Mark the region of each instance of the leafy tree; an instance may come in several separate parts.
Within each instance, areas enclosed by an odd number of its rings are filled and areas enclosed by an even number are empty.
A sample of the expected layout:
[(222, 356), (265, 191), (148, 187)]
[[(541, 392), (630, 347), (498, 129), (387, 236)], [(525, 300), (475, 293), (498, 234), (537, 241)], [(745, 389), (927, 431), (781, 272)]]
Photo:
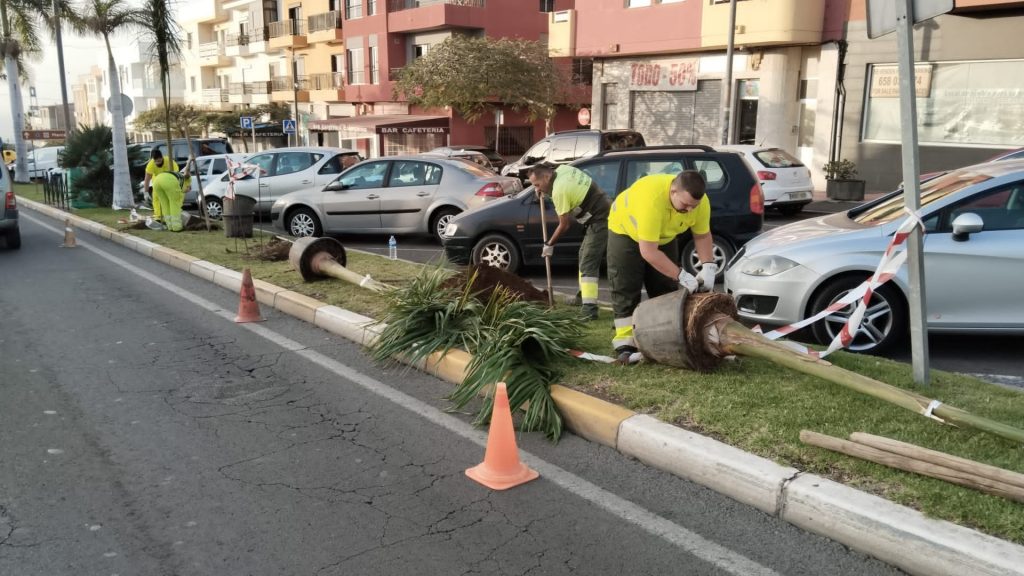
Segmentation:
[(495, 103), (503, 103), (515, 110), (525, 110), (531, 120), (539, 118), (549, 119), (553, 117), (556, 104), (565, 101), (568, 84), (567, 74), (549, 57), (546, 45), (535, 41), (507, 38), (474, 37), (462, 35), (455, 35), (434, 46), (428, 52), (401, 70), (395, 83), (394, 91), (397, 97), (404, 98), (411, 104), (426, 107), (451, 107), (468, 120), (473, 121), (492, 108)]
[[(180, 39), (181, 29), (174, 16), (169, 4), (169, 0), (146, 0), (139, 16), (139, 22), (151, 44), (152, 55), (159, 68), (162, 93), (167, 150), (171, 151), (172, 128), (170, 93), (170, 81), (171, 60), (180, 58), (182, 52)], [(192, 132), (190, 128), (199, 115), (194, 108), (185, 107), (178, 116), (182, 123), (177, 126), (189, 138)]]
[(110, 36), (125, 30), (141, 28), (142, 24), (142, 12), (128, 4), (127, 0), (87, 0), (76, 21), (77, 27), (83, 31), (102, 37), (106, 45), (108, 58), (108, 79), (110, 84), (111, 102), (110, 111), (112, 120), (113, 162), (114, 169), (112, 203), (113, 209), (128, 209), (134, 204), (130, 178), (124, 114), (121, 101), (121, 92), (119, 75), (110, 42)]
[(136, 115), (134, 123), (136, 128), (147, 131), (161, 131), (170, 134), (175, 134), (179, 137), (185, 137), (186, 131), (190, 135), (202, 134), (208, 131), (211, 125), (223, 113), (199, 109), (193, 106), (176, 103), (167, 108), (162, 107), (149, 109)]
[[(83, 124), (67, 138), (66, 145), (60, 160), (61, 166), (67, 168), (79, 168), (80, 172), (74, 177), (74, 187), (77, 197), (100, 206), (109, 205), (112, 201), (114, 173), (111, 167), (113, 163), (112, 142), (112, 132), (110, 127), (105, 125), (89, 126)], [(142, 155), (138, 150), (129, 153), (131, 162), (138, 162)]]

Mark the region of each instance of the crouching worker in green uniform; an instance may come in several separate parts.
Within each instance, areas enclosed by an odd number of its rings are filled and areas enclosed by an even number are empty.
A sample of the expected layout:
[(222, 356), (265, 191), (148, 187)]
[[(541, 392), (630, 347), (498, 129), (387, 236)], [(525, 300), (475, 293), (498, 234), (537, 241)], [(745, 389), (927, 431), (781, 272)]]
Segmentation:
[(175, 232), (182, 230), (184, 226), (182, 216), (182, 206), (185, 192), (190, 186), (190, 168), (194, 160), (190, 159), (186, 164), (185, 172), (183, 176), (175, 172), (161, 172), (152, 177), (154, 212), (158, 202), (164, 225), (169, 230)]
[(549, 257), (553, 255), (553, 248), (560, 238), (571, 226), (571, 218), (585, 227), (585, 235), (579, 250), (579, 288), (583, 314), (589, 321), (598, 317), (598, 287), (600, 268), (605, 256), (608, 233), (608, 216), (611, 204), (607, 196), (585, 172), (566, 164), (555, 168), (545, 165), (537, 165), (530, 169), (528, 179), (541, 194), (550, 196), (559, 219), (558, 225), (542, 249), (542, 256)]
[[(607, 252), (608, 273), (614, 314), (615, 332), (613, 346), (619, 359), (625, 361), (637, 350), (633, 336), (632, 314), (641, 301), (641, 290), (645, 288), (650, 299), (677, 290), (680, 285), (690, 292), (712, 291), (718, 266), (713, 262), (713, 245), (710, 227), (711, 208), (707, 197), (705, 181), (697, 171), (687, 170), (677, 175), (659, 174), (642, 177), (616, 198), (610, 213)], [(677, 236), (688, 230), (692, 233), (698, 255), (703, 264), (697, 278), (680, 267)]]

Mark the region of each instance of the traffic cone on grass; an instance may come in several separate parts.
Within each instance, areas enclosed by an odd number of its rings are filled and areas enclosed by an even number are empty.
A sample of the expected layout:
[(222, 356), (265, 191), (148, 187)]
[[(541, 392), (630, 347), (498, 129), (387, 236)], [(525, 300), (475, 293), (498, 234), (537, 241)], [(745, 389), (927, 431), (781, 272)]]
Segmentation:
[(250, 268), (245, 268), (243, 272), (240, 294), (240, 301), (238, 313), (235, 319), (235, 323), (259, 322), (264, 320), (260, 314), (258, 302), (257, 303), (255, 288), (251, 276)]
[(484, 462), (466, 470), (466, 475), (484, 486), (496, 490), (504, 490), (530, 481), (537, 478), (539, 474), (522, 463), (519, 458), (515, 438), (511, 412), (505, 382), (499, 382), (496, 386), (494, 402)]
[(73, 248), (77, 247), (75, 233), (71, 223), (70, 219), (65, 219), (65, 226), (64, 241), (61, 247), (64, 248)]

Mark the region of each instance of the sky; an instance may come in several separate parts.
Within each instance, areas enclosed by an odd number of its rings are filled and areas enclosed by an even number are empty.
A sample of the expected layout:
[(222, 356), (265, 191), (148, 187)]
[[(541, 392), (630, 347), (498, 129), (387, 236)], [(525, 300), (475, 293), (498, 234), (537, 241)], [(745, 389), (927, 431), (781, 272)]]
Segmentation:
[[(73, 103), (72, 85), (80, 75), (86, 74), (91, 67), (95, 65), (105, 70), (107, 66), (107, 58), (106, 49), (101, 38), (85, 37), (70, 34), (65, 31), (63, 39), (68, 98), (69, 103)], [(43, 40), (46, 45), (41, 55), (29, 62), (31, 82), (28, 84), (36, 88), (37, 97), (33, 103), (40, 106), (61, 104), (60, 80), (57, 59), (57, 51), (53, 39), (44, 33)], [(11, 142), (13, 138), (12, 120), (10, 111), (7, 81), (0, 82), (0, 136), (6, 142)], [(202, 10), (202, 6), (212, 4), (213, 0), (171, 0), (177, 14), (192, 14), (194, 9)], [(116, 60), (118, 47), (130, 45), (132, 41), (127, 34), (112, 39), (112, 45)], [(23, 102), (26, 112), (30, 106), (29, 89), (23, 83), (21, 88)], [(129, 0), (129, 4), (137, 6), (142, 5), (142, 0)]]

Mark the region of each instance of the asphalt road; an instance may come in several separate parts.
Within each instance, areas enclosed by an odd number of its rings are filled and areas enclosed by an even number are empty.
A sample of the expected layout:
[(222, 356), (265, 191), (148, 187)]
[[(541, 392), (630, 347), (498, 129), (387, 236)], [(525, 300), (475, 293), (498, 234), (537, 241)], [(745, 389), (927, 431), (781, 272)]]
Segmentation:
[[(1019, 361), (1019, 351), (1024, 348), (1024, 336), (932, 335), (930, 339), (930, 365), (938, 369), (971, 374), (995, 383), (1024, 389), (1024, 363)], [(443, 261), (444, 257), (442, 248), (427, 237), (401, 237), (399, 241), (399, 258), (424, 263)], [(381, 254), (387, 254), (387, 236), (376, 235), (368, 236), (347, 235), (338, 237), (346, 247)], [(577, 272), (573, 267), (555, 267), (552, 272), (554, 291), (571, 295), (577, 292)], [(771, 213), (766, 217), (765, 228), (769, 229), (818, 215), (804, 212), (791, 218)], [(520, 273), (540, 289), (546, 286), (546, 273), (542, 267), (527, 267)], [(909, 342), (901, 349), (893, 351), (886, 356), (905, 362), (911, 362)], [(600, 299), (605, 302), (610, 301), (607, 283), (602, 279), (600, 287)], [(610, 350), (603, 350), (596, 353), (610, 353)], [(719, 283), (718, 291), (724, 287)]]
[(506, 492), (491, 492), (466, 478), (463, 471), (481, 460), (485, 435), (469, 426), (467, 415), (445, 413), (448, 385), (418, 372), (373, 366), (356, 345), (266, 308), (264, 324), (234, 324), (237, 295), (80, 231), (78, 249), (60, 249), (60, 225), (25, 211), (21, 251), (0, 250), (0, 530), (0, 575), (120, 575), (563, 574), (742, 574), (873, 575), (898, 573), (890, 567), (709, 491), (570, 435), (554, 446), (535, 433), (519, 437), (524, 458), (541, 473), (541, 479)]

